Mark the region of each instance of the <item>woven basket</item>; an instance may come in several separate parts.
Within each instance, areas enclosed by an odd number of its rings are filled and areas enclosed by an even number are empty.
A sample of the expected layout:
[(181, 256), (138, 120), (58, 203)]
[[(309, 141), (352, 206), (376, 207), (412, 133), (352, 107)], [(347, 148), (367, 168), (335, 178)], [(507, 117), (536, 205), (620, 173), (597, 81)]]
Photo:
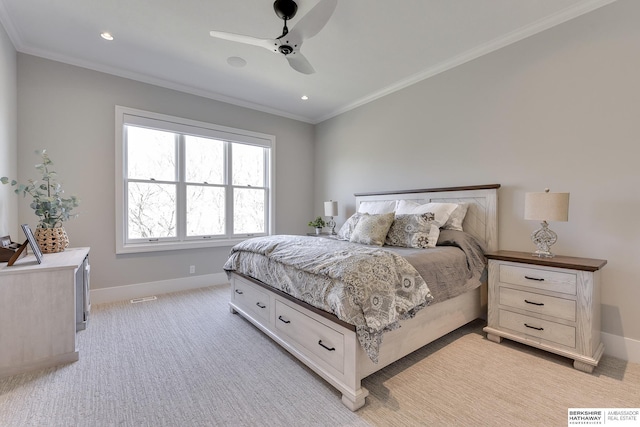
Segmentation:
[(69, 240), (66, 232), (63, 227), (59, 227), (55, 228), (36, 228), (34, 235), (42, 253), (55, 253), (65, 251), (63, 250), (69, 246)]

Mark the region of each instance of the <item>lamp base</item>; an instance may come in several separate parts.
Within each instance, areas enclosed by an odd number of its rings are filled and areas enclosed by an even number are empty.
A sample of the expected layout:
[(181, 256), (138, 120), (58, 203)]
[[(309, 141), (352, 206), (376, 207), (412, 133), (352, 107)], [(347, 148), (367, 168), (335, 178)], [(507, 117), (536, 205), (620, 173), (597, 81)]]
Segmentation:
[(532, 256), (542, 258), (551, 258), (555, 257), (555, 254), (551, 253), (552, 252), (537, 251), (532, 253)]
[(330, 218), (327, 222), (327, 226), (331, 229), (330, 234), (332, 235), (336, 235), (335, 229), (336, 223), (333, 219), (333, 217), (328, 217)]
[(531, 255), (543, 258), (551, 258), (555, 256), (550, 250), (550, 248), (557, 240), (557, 234), (548, 228), (548, 224), (545, 220), (541, 224), (541, 228), (535, 231), (531, 235), (531, 239), (538, 249)]

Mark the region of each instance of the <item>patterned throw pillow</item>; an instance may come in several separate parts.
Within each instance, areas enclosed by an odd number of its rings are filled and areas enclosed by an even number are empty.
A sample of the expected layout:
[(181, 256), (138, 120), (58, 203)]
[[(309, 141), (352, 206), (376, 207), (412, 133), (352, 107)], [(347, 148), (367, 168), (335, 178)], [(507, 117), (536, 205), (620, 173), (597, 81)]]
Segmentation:
[(385, 245), (415, 248), (431, 248), (435, 247), (440, 233), (440, 229), (434, 220), (435, 216), (434, 213), (429, 212), (420, 214), (404, 214), (396, 215), (393, 223), (387, 235)]
[(420, 204), (413, 201), (403, 200), (399, 200), (397, 205), (396, 214), (412, 214), (433, 213), (435, 222), (438, 227), (443, 227), (447, 222), (450, 216), (458, 206), (458, 204), (452, 203), (441, 203), (431, 202), (433, 203)]
[(351, 242), (364, 244), (381, 246), (384, 244), (386, 236), (394, 220), (394, 212), (375, 215), (364, 214), (360, 218), (356, 225), (350, 238)]

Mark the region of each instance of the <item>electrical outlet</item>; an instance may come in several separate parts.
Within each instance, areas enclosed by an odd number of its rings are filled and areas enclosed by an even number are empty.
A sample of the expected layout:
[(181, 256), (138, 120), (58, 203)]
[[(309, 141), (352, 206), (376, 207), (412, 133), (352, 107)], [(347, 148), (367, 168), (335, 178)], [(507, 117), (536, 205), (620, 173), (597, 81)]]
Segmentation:
[(194, 274), (195, 272), (195, 265), (191, 265), (189, 268), (189, 272), (190, 274)]

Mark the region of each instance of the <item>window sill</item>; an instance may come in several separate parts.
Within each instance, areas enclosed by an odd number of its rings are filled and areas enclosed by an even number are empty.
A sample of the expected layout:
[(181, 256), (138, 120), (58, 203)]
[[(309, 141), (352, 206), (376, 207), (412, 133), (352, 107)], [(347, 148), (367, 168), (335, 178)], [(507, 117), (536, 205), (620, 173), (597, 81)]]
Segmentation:
[(168, 251), (192, 249), (197, 249), (221, 247), (231, 247), (249, 238), (250, 237), (241, 238), (218, 240), (195, 241), (177, 242), (163, 242), (131, 244), (116, 247), (116, 254), (142, 253)]

